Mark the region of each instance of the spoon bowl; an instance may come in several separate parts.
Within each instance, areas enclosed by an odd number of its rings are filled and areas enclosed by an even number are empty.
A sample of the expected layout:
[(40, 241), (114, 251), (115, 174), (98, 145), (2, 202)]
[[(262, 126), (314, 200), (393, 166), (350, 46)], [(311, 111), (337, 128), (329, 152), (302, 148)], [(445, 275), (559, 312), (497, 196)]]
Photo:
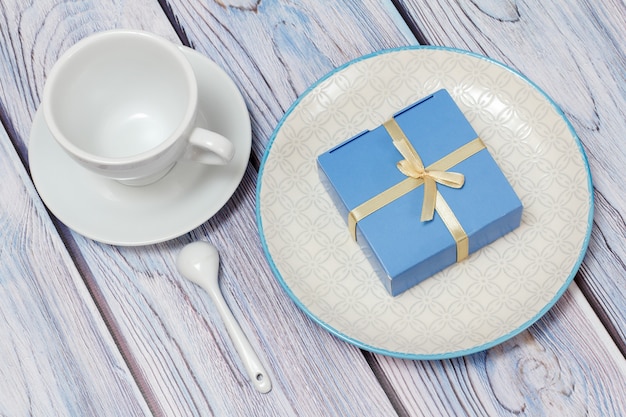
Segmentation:
[(219, 254), (215, 246), (207, 242), (195, 242), (185, 246), (179, 254), (176, 263), (179, 273), (190, 281), (203, 288), (209, 295), (217, 308), (234, 345), (242, 361), (251, 382), (260, 393), (267, 393), (272, 389), (271, 381), (259, 359), (226, 303), (221, 292), (218, 281), (219, 263)]
[(178, 256), (176, 265), (179, 272), (190, 281), (200, 286), (213, 285), (213, 283), (218, 283), (219, 259), (219, 254), (215, 246), (206, 242), (195, 242), (185, 246)]

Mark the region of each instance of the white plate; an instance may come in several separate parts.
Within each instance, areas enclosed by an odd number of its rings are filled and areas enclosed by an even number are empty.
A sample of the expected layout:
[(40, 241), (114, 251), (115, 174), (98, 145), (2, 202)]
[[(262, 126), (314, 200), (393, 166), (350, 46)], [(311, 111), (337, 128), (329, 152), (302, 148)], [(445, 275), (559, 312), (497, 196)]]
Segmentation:
[(199, 124), (223, 134), (235, 143), (236, 153), (233, 160), (227, 166), (209, 166), (188, 162), (180, 162), (160, 181), (144, 187), (130, 187), (97, 176), (79, 166), (61, 149), (51, 135), (39, 110), (35, 116), (29, 142), (29, 159), (32, 177), (41, 198), (53, 214), (70, 228), (87, 237), (105, 243), (119, 245), (145, 245), (173, 239), (197, 227), (213, 216), (230, 198), (240, 183), (247, 166), (251, 148), (251, 130), (249, 114), (242, 96), (234, 83), (218, 65), (199, 53), (189, 48), (180, 47), (194, 68), (200, 89), (200, 105)]
[[(481, 351), (514, 336), (539, 319), (563, 294), (579, 267), (587, 247), (592, 224), (593, 204), (591, 177), (584, 152), (574, 130), (556, 105), (528, 79), (499, 63), (468, 52), (438, 47), (409, 47), (375, 53), (345, 65), (323, 78), (297, 100), (277, 127), (262, 162), (257, 191), (257, 220), (264, 248), (275, 275), (294, 302), (323, 327), (343, 339), (373, 352), (411, 359), (442, 359)], [(457, 102), (510, 181), (525, 206), (521, 226), (512, 233), (395, 298), (388, 295), (356, 243), (352, 242), (345, 224), (319, 180), (316, 163), (317, 155), (367, 128), (378, 126), (396, 111), (441, 88), (446, 88)]]

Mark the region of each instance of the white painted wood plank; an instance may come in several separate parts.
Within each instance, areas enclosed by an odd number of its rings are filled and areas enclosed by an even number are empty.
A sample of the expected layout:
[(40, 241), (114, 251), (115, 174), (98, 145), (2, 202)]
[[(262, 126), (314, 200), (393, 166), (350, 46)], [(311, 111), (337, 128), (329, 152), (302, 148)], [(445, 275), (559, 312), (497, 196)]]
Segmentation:
[(5, 131), (0, 127), (0, 262), (0, 415), (9, 416), (30, 415), (34, 416), (119, 415), (149, 415), (150, 411), (100, 314), (35, 191)]
[[(158, 412), (187, 415), (212, 413), (243, 414), (332, 414), (387, 415), (393, 412), (357, 350), (331, 337), (301, 314), (279, 288), (264, 263), (253, 218), (254, 170), (250, 170), (234, 199), (213, 220), (183, 239), (149, 248), (119, 249), (97, 244), (70, 233), (65, 235), (83, 274), (134, 362), (130, 364), (146, 386), (148, 400)], [(372, 50), (407, 43), (404, 29), (394, 34), (394, 18), (376, 16), (379, 5), (366, 3), (372, 12), (357, 12), (358, 6), (324, 10), (315, 2), (284, 6), (278, 2), (263, 3), (249, 13), (252, 25), (239, 14), (245, 10), (214, 4), (184, 3), (189, 12), (177, 14), (195, 46), (232, 71), (246, 95), (254, 120), (257, 156), (278, 119), (293, 100), (309, 84), (335, 66)], [(207, 296), (178, 277), (172, 267), (175, 254), (183, 243), (193, 238), (211, 239), (224, 251), (223, 287), (230, 305), (276, 379), (276, 389), (268, 396), (257, 396), (246, 383), (241, 367)], [(73, 42), (56, 39), (49, 49), (40, 36), (23, 48), (23, 41), (10, 42), (6, 54), (16, 61), (5, 70), (16, 83), (0, 81), (1, 105), (9, 108), (11, 135), (24, 140), (46, 72), (59, 52)], [(448, 369), (433, 361), (435, 376), (417, 388), (395, 381), (389, 386), (399, 392), (399, 409), (413, 410), (409, 400), (422, 391), (430, 394), (424, 400), (433, 411), (448, 406), (460, 386), (453, 376), (471, 373), (464, 360), (456, 360)], [(158, 13), (144, 12), (129, 1), (96, 5), (80, 19), (92, 18), (91, 26), (101, 28), (143, 24), (144, 28), (173, 37), (173, 33)], [(21, 16), (44, 16), (50, 2), (17, 12), (10, 21), (22, 21)], [(394, 380), (397, 364), (393, 360), (380, 378)], [(473, 385), (467, 401), (476, 401), (486, 394)], [(52, 26), (57, 16), (39, 20), (43, 27)], [(70, 34), (74, 19), (68, 17), (61, 19)], [(231, 29), (242, 20), (249, 32)], [(36, 64), (30, 67), (29, 55), (38, 50)], [(111, 19), (104, 9), (112, 6), (118, 13)], [(420, 378), (423, 370), (411, 370), (410, 378)], [(54, 11), (63, 14), (71, 4), (65, 4)], [(324, 21), (323, 12), (334, 16), (333, 22)], [(293, 47), (283, 52), (284, 44), (294, 40)], [(367, 21), (376, 21), (381, 27), (367, 27)], [(296, 58), (305, 50), (305, 60)], [(181, 20), (187, 15), (194, 17), (188, 21)], [(14, 75), (23, 72), (31, 77)], [(504, 356), (503, 363), (513, 356)]]

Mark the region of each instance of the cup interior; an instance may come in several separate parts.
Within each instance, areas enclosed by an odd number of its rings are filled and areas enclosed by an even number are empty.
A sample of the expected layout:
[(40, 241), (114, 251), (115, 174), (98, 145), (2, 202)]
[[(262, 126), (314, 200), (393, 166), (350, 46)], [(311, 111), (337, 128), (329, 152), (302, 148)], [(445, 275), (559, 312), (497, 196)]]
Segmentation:
[(61, 59), (48, 78), (49, 88), (44, 94), (44, 100), (48, 100), (50, 121), (67, 143), (76, 150), (99, 158), (122, 158), (135, 156), (158, 148), (182, 133), (177, 131), (184, 128), (195, 109), (195, 81), (189, 65), (177, 47), (165, 40), (140, 33), (109, 33), (87, 40)]

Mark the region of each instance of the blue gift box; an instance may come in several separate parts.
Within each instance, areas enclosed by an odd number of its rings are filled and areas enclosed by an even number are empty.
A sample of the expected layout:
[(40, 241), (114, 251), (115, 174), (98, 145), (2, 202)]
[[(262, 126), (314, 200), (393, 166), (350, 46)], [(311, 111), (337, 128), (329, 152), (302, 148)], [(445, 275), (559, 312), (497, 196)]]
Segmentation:
[[(457, 242), (443, 220), (438, 209), (431, 221), (420, 221), (420, 215), (424, 198), (424, 184), (377, 209), (357, 223), (357, 239), (377, 270), (385, 287), (391, 295), (397, 295), (457, 261)], [(521, 220), (522, 204), (509, 183), (487, 149), (483, 148), (447, 170), (463, 174), (466, 180), (460, 189), (438, 184), (437, 189), (462, 227), (469, 240), (468, 253), (472, 253), (518, 227)], [(363, 132), (318, 156), (321, 176), (341, 212), (345, 215), (357, 207), (407, 178), (395, 165), (404, 158), (394, 145), (388, 129), (382, 125), (373, 130)], [(479, 137), (446, 90), (441, 90), (396, 113), (393, 118), (413, 147), (426, 167)]]

